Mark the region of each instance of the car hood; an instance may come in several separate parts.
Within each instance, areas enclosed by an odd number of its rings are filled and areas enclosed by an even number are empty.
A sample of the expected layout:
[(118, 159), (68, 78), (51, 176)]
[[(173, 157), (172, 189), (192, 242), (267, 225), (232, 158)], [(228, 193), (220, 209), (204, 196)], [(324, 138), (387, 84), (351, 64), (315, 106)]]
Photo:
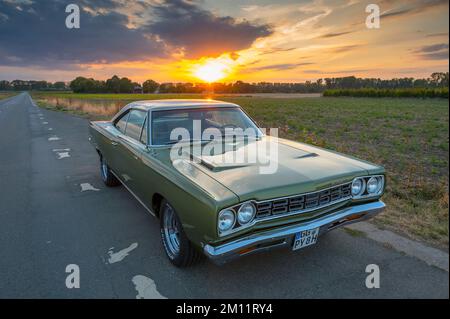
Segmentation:
[[(209, 149), (209, 155), (197, 155), (202, 153), (196, 148), (190, 149), (189, 156), (195, 161), (187, 161), (184, 165), (191, 165), (216, 181), (238, 196), (241, 201), (252, 199), (261, 200), (310, 192), (351, 181), (355, 177), (377, 172), (382, 172), (382, 168), (368, 162), (317, 147), (273, 137), (264, 137), (259, 140), (246, 143), (237, 144), (227, 152)], [(240, 152), (247, 154), (254, 152), (261, 147), (265, 147), (266, 151), (264, 156), (258, 158), (268, 161), (270, 149), (274, 150), (275, 156), (270, 158), (270, 162), (260, 163), (264, 161), (255, 162), (247, 158), (243, 161), (231, 161), (225, 156), (235, 156)]]

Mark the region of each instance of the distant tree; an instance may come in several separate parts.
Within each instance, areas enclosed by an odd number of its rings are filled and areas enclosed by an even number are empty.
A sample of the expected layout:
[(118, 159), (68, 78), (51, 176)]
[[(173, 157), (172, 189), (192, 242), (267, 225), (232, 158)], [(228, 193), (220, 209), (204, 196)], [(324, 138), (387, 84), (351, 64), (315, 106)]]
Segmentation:
[(45, 90), (51, 87), (51, 83), (44, 81), (28, 81), (29, 86), (31, 89), (32, 90)]
[(106, 88), (109, 93), (120, 93), (120, 78), (116, 75), (115, 75), (109, 79), (106, 80)]
[(159, 87), (159, 83), (156, 82), (156, 81), (149, 79), (150, 80), (146, 80), (142, 85), (144, 94), (145, 93), (154, 93), (157, 89)]
[(132, 93), (134, 90), (135, 86), (139, 86), (139, 84), (135, 82), (133, 82), (129, 79), (125, 77), (121, 78), (120, 78), (116, 75), (114, 75), (114, 76), (107, 80), (106, 81), (106, 91), (110, 93)]
[(10, 81), (3, 80), (1, 81), (0, 82), (0, 91), (2, 91), (11, 90), (12, 88), (10, 83), (8, 82)]
[(119, 84), (119, 93), (133, 93), (134, 89), (135, 86), (139, 84), (135, 83), (134, 83), (129, 79), (125, 77), (124, 77), (120, 79)]
[(66, 83), (61, 81), (60, 81), (53, 83), (52, 87), (57, 90), (62, 90), (66, 89)]
[(28, 90), (31, 88), (30, 81), (17, 80), (13, 80), (11, 83), (12, 89), (18, 91)]
[(431, 76), (430, 82), (432, 86), (441, 87), (448, 87), (449, 85), (449, 74), (447, 71), (446, 73), (442, 72), (434, 72), (436, 73), (432, 73)]
[(106, 90), (105, 82), (103, 81), (98, 81), (94, 79), (90, 78), (80, 77), (78, 77), (72, 81), (71, 82), (69, 86), (75, 93), (98, 93), (105, 92)]
[(428, 84), (428, 80), (426, 79), (415, 79), (413, 83), (413, 87), (418, 88), (425, 88), (429, 86)]
[(174, 85), (171, 83), (162, 83), (159, 88), (161, 94), (162, 93), (173, 93), (174, 89)]

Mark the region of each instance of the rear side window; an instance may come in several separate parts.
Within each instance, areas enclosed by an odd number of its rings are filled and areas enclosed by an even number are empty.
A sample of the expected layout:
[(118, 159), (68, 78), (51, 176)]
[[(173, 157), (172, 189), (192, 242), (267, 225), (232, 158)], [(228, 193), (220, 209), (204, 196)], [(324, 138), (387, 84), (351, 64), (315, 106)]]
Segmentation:
[(138, 141), (140, 140), (141, 133), (143, 125), (145, 121), (147, 113), (143, 111), (137, 110), (132, 110), (129, 115), (125, 133), (128, 136)]
[(129, 115), (129, 112), (128, 112), (118, 120), (115, 124), (115, 126), (120, 132), (125, 133), (126, 126)]

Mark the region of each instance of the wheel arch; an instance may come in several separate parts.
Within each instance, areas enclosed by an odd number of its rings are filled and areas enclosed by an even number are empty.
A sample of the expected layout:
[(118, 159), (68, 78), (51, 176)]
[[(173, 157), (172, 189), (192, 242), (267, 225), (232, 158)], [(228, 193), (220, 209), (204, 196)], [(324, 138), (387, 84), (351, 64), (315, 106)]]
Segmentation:
[(157, 218), (160, 218), (160, 208), (161, 204), (164, 199), (167, 200), (164, 196), (157, 192), (153, 194), (151, 204), (153, 213), (154, 213)]

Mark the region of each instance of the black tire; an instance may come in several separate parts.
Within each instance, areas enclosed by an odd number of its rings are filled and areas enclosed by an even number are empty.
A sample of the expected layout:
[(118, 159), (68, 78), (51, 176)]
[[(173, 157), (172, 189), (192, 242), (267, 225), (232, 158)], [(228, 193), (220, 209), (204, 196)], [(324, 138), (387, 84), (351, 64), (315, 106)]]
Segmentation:
[[(191, 266), (196, 263), (201, 259), (202, 255), (192, 244), (187, 237), (182, 227), (180, 220), (175, 211), (166, 200), (162, 200), (160, 211), (160, 232), (163, 246), (167, 256), (174, 266), (182, 268)], [(171, 230), (177, 229), (178, 237), (178, 250), (174, 252), (173, 241), (169, 237), (167, 224), (168, 218), (176, 224)]]
[(102, 156), (100, 156), (100, 174), (103, 181), (106, 186), (111, 187), (119, 186), (121, 184), (119, 180), (113, 175), (108, 165), (107, 164), (106, 159)]

